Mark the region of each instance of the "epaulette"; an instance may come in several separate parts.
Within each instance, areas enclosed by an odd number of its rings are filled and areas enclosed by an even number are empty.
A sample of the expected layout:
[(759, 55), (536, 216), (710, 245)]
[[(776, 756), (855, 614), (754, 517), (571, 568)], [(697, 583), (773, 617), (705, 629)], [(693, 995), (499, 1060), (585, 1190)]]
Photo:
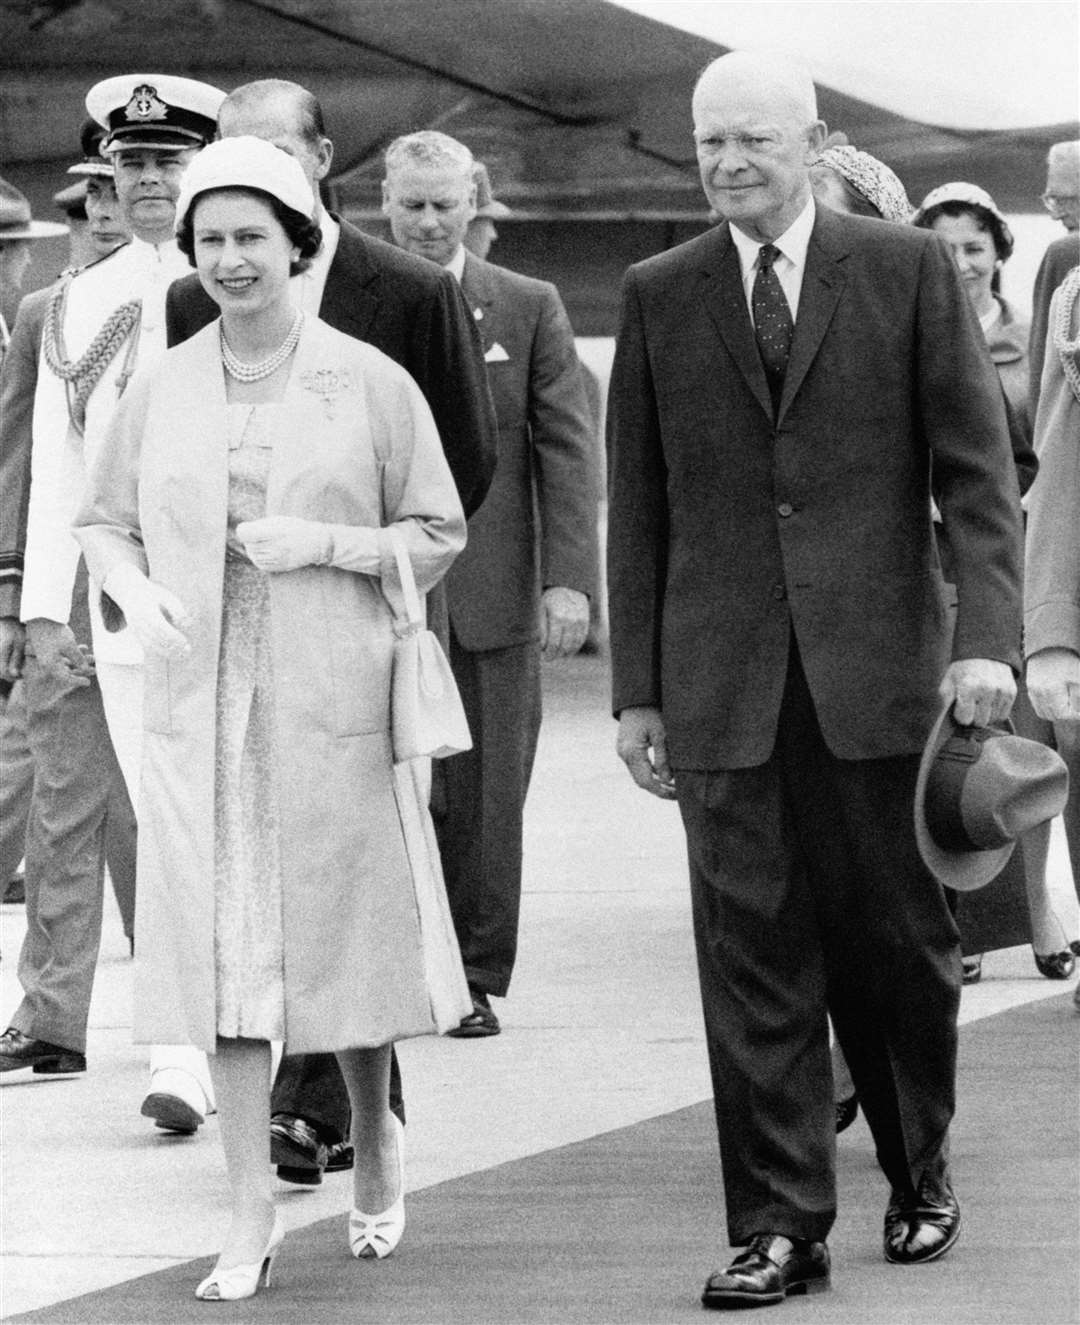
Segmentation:
[(109, 260), (131, 243), (130, 239), (125, 241), (110, 252), (84, 264), (65, 268), (60, 274), (59, 280), (69, 280)]

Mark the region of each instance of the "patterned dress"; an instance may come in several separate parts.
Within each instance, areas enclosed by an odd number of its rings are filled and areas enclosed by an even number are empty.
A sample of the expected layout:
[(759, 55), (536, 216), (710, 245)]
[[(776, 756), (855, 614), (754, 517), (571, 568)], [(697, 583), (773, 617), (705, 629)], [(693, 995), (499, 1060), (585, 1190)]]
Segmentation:
[(271, 450), (273, 405), (230, 404), (228, 526), (216, 708), (215, 795), (215, 946), (217, 1034), (221, 1036), (284, 1040), (284, 976), (281, 875), (279, 846), (268, 575), (251, 564), (234, 532), (238, 523), (263, 517)]

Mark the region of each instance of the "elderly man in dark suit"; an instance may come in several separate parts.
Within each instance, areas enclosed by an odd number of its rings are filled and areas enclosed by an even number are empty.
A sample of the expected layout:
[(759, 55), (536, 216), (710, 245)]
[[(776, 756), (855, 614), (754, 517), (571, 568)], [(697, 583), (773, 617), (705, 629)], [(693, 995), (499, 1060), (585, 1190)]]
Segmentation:
[(433, 802), (448, 895), (475, 1010), (452, 1035), (474, 1037), (498, 1034), (501, 1025), (488, 1000), (507, 993), (516, 954), (521, 887), (523, 810), (541, 721), (540, 659), (570, 656), (585, 642), (596, 575), (594, 436), (585, 385), (569, 321), (554, 286), (481, 260), (463, 246), (468, 225), (476, 212), (475, 164), (467, 146), (440, 132), (422, 131), (395, 140), (387, 149), (383, 205), (398, 245), (449, 270), (459, 280), (483, 340), (499, 433), (498, 467), (486, 503), (469, 524), (469, 545), (445, 580), (450, 620), (450, 657), (474, 738), (474, 750), (446, 761), (440, 769), (443, 805)]
[[(960, 1217), (948, 1169), (948, 1128), (953, 1111), (960, 965), (956, 931), (940, 887), (919, 861), (911, 818), (919, 754), (943, 700), (962, 724), (1002, 719), (1013, 703), (1020, 637), (1020, 514), (1000, 387), (947, 251), (933, 235), (814, 208), (807, 171), (825, 139), (810, 78), (768, 57), (732, 52), (707, 67), (692, 97), (695, 141), (705, 194), (724, 222), (697, 239), (633, 267), (627, 275), (609, 403), (611, 486), (609, 573), (615, 709), (620, 718), (619, 751), (639, 787), (678, 802), (687, 835), (696, 939), (732, 1246), (746, 1249), (707, 1282), (702, 1302), (716, 1308), (760, 1305), (829, 1286), (827, 1235), (835, 1217), (835, 1144), (826, 1014), (831, 1012), (892, 1191), (885, 1214), (885, 1257), (906, 1265), (941, 1256), (956, 1240)], [(931, 524), (932, 494), (953, 537), (959, 605), (951, 662), (946, 601)]]
[[(496, 427), (479, 338), (466, 305), (452, 277), (322, 210), (323, 249), (306, 272), (297, 278), (299, 304), (337, 329), (372, 344), (409, 370), (429, 402), (465, 512), (475, 512), (487, 491), (496, 461)], [(296, 1183), (318, 1184), (324, 1171), (351, 1167), (348, 1096), (334, 1055), (306, 1055), (283, 1058), (272, 1095), (272, 1153), (280, 1176)], [(220, 107), (219, 132), (222, 137), (250, 134), (271, 141), (297, 159), (318, 199), (320, 182), (330, 171), (334, 152), (317, 99), (303, 87), (283, 80), (261, 80), (236, 88)], [(167, 307), (170, 344), (186, 339), (219, 314), (194, 274), (171, 287)], [(403, 1117), (396, 1056), (391, 1077), (392, 1107)], [(445, 613), (445, 607), (432, 600), (428, 612), (434, 620)]]
[(1051, 299), (1069, 271), (1080, 261), (1080, 139), (1052, 144), (1048, 154), (1046, 187), (1041, 199), (1051, 216), (1065, 227), (1066, 234), (1051, 242), (1044, 254), (1036, 275), (1032, 298), (1032, 313), (1029, 349), (1029, 408), (1033, 419), (1038, 407), (1045, 353), (1049, 333), (1048, 322)]

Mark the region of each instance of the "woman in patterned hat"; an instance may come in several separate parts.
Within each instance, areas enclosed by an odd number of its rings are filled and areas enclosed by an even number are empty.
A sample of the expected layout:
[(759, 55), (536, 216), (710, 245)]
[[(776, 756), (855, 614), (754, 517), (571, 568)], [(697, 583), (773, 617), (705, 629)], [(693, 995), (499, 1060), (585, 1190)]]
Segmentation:
[(284, 1236), (271, 1191), (270, 1136), (271, 1041), (284, 1041), (286, 1053), (336, 1052), (350, 1096), (355, 1163), (347, 1242), (356, 1258), (388, 1256), (404, 1229), (403, 1131), (387, 1105), (391, 1042), (455, 1027), (472, 1008), (442, 884), (422, 767), (393, 763), (389, 729), (393, 620), (401, 596), (389, 526), (404, 536), (421, 593), (441, 578), (465, 542), (464, 515), (424, 396), (408, 374), (375, 348), (342, 334), (294, 306), (295, 282), (321, 243), (312, 191), (295, 159), (260, 138), (234, 137), (211, 144), (188, 166), (177, 202), (177, 237), (222, 316), (131, 382), (91, 471), (76, 530), (111, 624), (125, 617), (146, 651), (135, 1032), (142, 1041), (193, 1044), (209, 1053), (232, 1195), (232, 1223), (216, 1267), (195, 1291), (202, 1300), (252, 1296)]
[(816, 200), (837, 211), (900, 223), (908, 223), (912, 209), (903, 184), (890, 167), (871, 155), (846, 144), (826, 147), (811, 168), (811, 182)]
[[(906, 224), (912, 210), (903, 184), (890, 167), (876, 158), (849, 145), (829, 145), (810, 168), (811, 187), (817, 202), (840, 212)], [(851, 1074), (838, 1041), (832, 1036), (832, 1060), (837, 1133), (842, 1132), (854, 1122), (858, 1111), (858, 1100)]]

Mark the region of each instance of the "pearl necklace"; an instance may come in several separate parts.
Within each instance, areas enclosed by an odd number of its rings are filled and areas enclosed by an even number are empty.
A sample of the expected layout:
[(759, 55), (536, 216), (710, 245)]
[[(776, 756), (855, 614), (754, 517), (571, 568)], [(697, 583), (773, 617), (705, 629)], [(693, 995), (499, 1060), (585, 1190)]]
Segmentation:
[(1077, 356), (1080, 351), (1080, 336), (1070, 339), (1069, 333), (1080, 293), (1080, 268), (1073, 268), (1062, 283), (1057, 294), (1057, 315), (1055, 324), (1051, 329), (1051, 338), (1061, 360), (1064, 375), (1076, 399), (1080, 402), (1080, 369), (1077, 364)]
[(239, 359), (229, 346), (225, 336), (223, 323), (220, 327), (220, 343), (222, 360), (226, 371), (234, 380), (247, 383), (255, 382), (269, 377), (279, 369), (294, 351), (299, 341), (304, 319), (302, 311), (298, 311), (295, 319), (284, 341), (269, 357), (257, 363), (248, 363)]

